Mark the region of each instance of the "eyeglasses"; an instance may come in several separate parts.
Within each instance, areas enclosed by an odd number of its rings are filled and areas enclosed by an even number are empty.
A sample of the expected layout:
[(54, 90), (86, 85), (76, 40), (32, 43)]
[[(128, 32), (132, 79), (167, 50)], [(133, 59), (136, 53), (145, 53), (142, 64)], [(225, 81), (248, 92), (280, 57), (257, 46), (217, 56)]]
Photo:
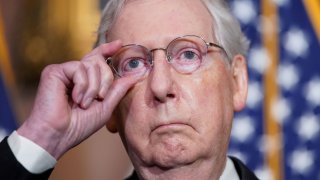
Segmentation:
[(198, 36), (194, 35), (187, 35), (180, 37), (176, 38), (169, 43), (166, 48), (157, 48), (149, 50), (149, 49), (141, 45), (134, 44), (130, 44), (123, 46), (111, 57), (107, 58), (106, 63), (113, 69), (114, 73), (120, 77), (133, 76), (139, 76), (144, 77), (152, 68), (153, 64), (153, 60), (152, 55), (154, 51), (161, 50), (165, 51), (167, 62), (170, 63), (175, 70), (180, 73), (185, 74), (191, 73), (197, 70), (203, 62), (208, 52), (208, 47), (215, 47), (224, 51), (225, 51), (221, 46), (211, 42), (207, 42), (202, 38)]

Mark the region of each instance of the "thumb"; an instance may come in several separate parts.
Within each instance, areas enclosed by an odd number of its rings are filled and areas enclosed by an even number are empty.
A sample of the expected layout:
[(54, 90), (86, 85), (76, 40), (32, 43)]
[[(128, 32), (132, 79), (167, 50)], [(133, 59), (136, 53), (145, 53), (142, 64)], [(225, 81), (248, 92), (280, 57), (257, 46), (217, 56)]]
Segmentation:
[(125, 96), (129, 89), (133, 87), (141, 78), (142, 77), (137, 76), (133, 76), (131, 77), (122, 77), (118, 79), (115, 80), (109, 90), (109, 92), (104, 99), (103, 108), (103, 112), (105, 112), (103, 115), (103, 116), (108, 118), (108, 120), (110, 115), (111, 117), (112, 112), (118, 104), (123, 97)]

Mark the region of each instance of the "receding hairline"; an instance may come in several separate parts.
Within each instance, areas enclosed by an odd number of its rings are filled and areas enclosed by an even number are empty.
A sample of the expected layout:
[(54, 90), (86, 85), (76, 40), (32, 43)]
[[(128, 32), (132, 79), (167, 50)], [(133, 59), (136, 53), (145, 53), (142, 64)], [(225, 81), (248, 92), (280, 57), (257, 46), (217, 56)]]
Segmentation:
[[(239, 23), (231, 13), (228, 4), (223, 0), (200, 0), (209, 13), (212, 20), (211, 25), (212, 37), (223, 47), (224, 47), (227, 53), (227, 59), (231, 62), (233, 57), (237, 54), (241, 54), (245, 56), (247, 52), (249, 45), (249, 41), (242, 32)], [(113, 24), (117, 21), (118, 17), (125, 4), (136, 1), (141, 1), (139, 0), (109, 0), (109, 1), (103, 11), (97, 37), (96, 46), (102, 43), (107, 42), (108, 34), (112, 28)]]
[[(183, 0), (174, 2), (175, 1), (160, 1), (164, 3), (158, 5), (158, 1), (134, 0), (132, 1), (127, 1), (118, 12), (117, 17), (114, 18), (112, 25), (110, 25), (106, 34), (108, 42), (121, 38), (128, 35), (123, 29), (130, 29), (129, 36), (136, 31), (144, 31), (146, 33), (151, 35), (159, 31), (156, 29), (163, 27), (163, 22), (168, 28), (162, 29), (167, 33), (166, 37), (168, 39), (186, 35), (196, 35), (201, 37), (207, 41), (217, 43), (216, 39), (214, 35), (213, 18), (206, 6), (202, 1), (187, 1)], [(138, 30), (136, 28), (147, 25), (147, 29), (143, 28)], [(125, 44), (132, 43), (139, 43), (141, 42), (129, 41)], [(175, 7), (181, 7), (178, 13)], [(148, 13), (143, 12), (148, 10)], [(182, 15), (186, 13), (186, 16)]]

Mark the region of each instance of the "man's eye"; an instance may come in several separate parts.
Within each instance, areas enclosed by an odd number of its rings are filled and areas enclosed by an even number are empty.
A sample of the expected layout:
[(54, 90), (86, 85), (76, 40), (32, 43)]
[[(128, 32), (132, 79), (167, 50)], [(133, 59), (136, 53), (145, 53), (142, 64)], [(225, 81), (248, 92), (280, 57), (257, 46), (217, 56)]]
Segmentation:
[(139, 71), (140, 70), (145, 68), (145, 64), (143, 59), (137, 58), (132, 58), (128, 60), (123, 64), (123, 66), (122, 70), (125, 72)]
[(186, 59), (190, 59), (191, 60), (195, 58), (196, 54), (194, 52), (190, 51), (185, 51), (183, 54), (183, 58)]
[(199, 55), (198, 51), (194, 50), (186, 50), (182, 51), (178, 56), (178, 60), (179, 58), (180, 63), (193, 61), (197, 61), (200, 60), (200, 53)]

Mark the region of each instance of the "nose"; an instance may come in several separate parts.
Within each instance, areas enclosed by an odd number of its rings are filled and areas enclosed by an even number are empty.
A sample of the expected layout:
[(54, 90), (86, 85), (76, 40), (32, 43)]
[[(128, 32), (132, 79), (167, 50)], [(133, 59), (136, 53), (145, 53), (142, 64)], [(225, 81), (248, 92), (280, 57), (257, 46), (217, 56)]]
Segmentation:
[[(173, 78), (170, 64), (167, 62), (166, 57), (164, 51), (153, 51), (153, 66), (152, 70), (149, 75), (150, 89), (154, 101), (160, 103), (164, 103), (175, 98), (176, 98), (176, 93), (174, 87), (174, 82)], [(161, 49), (156, 49), (159, 50), (163, 50)]]

